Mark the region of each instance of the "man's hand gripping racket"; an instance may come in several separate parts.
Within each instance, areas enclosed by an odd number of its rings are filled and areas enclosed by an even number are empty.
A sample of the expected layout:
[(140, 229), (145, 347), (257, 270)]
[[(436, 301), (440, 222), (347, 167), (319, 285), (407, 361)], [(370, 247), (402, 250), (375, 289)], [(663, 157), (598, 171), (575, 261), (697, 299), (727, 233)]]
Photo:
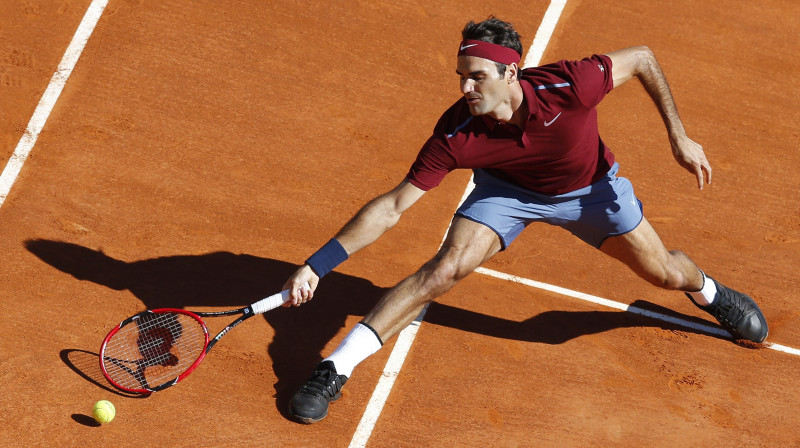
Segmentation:
[[(200, 363), (211, 348), (231, 329), (252, 316), (264, 313), (282, 305), (290, 299), (290, 290), (285, 290), (243, 308), (219, 312), (193, 312), (180, 309), (160, 309), (148, 310), (127, 318), (110, 331), (102, 343), (99, 356), (101, 369), (105, 377), (116, 387), (124, 391), (147, 394), (173, 386), (191, 373)], [(233, 315), (242, 314), (217, 334), (213, 339), (209, 338), (208, 328), (202, 318)], [(309, 289), (308, 283), (302, 289)]]

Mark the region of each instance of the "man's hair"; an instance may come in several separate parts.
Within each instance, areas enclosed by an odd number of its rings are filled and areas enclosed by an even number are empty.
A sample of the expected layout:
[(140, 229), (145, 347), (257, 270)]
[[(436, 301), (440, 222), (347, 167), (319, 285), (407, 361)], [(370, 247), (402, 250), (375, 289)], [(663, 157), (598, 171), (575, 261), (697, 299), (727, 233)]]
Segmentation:
[[(519, 34), (514, 29), (512, 24), (491, 16), (487, 19), (478, 23), (471, 21), (465, 25), (462, 31), (462, 39), (477, 40), (488, 42), (504, 46), (515, 50), (521, 57), (523, 52)], [(505, 74), (507, 65), (495, 62), (499, 73), (502, 77)]]

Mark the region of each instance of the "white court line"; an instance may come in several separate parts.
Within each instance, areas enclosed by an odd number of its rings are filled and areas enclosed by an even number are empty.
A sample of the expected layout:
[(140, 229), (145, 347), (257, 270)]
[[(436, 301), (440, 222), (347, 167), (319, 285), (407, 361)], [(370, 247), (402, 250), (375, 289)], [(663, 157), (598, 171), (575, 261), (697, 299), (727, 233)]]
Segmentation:
[[(524, 278), (480, 267), (474, 271), (489, 276), (517, 283), (571, 297), (604, 306), (649, 317), (699, 331), (709, 334), (731, 338), (731, 334), (719, 327), (696, 323), (672, 316), (652, 311), (572, 290)], [(800, 356), (800, 350), (779, 344), (767, 342), (764, 347), (771, 349)]]
[(779, 344), (767, 342), (766, 346), (771, 349), (782, 352), (795, 355), (800, 356), (800, 349), (793, 348)]
[(51, 79), (30, 120), (23, 135), (9, 160), (0, 177), (0, 207), (2, 206), (18, 176), (64, 87), (109, 0), (94, 0), (90, 5), (57, 68)]
[(584, 293), (516, 276), (485, 268), (478, 267), (475, 272), (501, 279), (552, 292), (603, 306), (650, 317), (718, 336), (730, 337), (729, 333), (721, 328), (692, 322), (664, 314), (651, 311)]
[(542, 22), (538, 28), (532, 44), (529, 49), (522, 67), (530, 67), (539, 65), (544, 52), (550, 40), (566, 4), (568, 0), (552, 0), (543, 17)]
[[(404, 361), (416, 336), (417, 332), (427, 310), (427, 305), (412, 323), (401, 331), (368, 404), (349, 446), (350, 448), (365, 447), (386, 402)], [(567, 0), (552, 0), (543, 18), (526, 57), (524, 67), (538, 65), (563, 10)], [(462, 203), (474, 186), (471, 180), (459, 204)]]

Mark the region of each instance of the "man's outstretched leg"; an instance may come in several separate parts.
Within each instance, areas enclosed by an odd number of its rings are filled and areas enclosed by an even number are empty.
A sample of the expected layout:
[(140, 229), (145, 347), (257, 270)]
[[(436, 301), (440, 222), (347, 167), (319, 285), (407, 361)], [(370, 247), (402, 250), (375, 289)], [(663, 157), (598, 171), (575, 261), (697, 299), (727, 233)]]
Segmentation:
[(329, 403), (340, 398), (342, 387), (348, 379), (356, 365), (377, 351), (383, 343), (403, 329), (417, 317), (427, 303), (442, 295), (460, 280), (501, 249), (500, 239), (492, 230), (482, 224), (460, 217), (455, 217), (446, 240), (436, 256), (424, 265), (414, 274), (402, 281), (383, 296), (373, 309), (345, 338), (333, 353), (319, 364), (311, 376), (289, 402), (289, 413), (292, 418), (303, 423), (314, 423), (327, 416)]
[(746, 295), (727, 287), (705, 275), (687, 255), (679, 251), (667, 251), (657, 234), (647, 220), (643, 219), (637, 228), (626, 234), (608, 238), (600, 248), (603, 252), (618, 259), (627, 265), (640, 276), (655, 285), (663, 288), (683, 291), (699, 308), (714, 316), (721, 326), (737, 340), (741, 339), (759, 343), (763, 342), (768, 334), (768, 326), (763, 314), (753, 299)]

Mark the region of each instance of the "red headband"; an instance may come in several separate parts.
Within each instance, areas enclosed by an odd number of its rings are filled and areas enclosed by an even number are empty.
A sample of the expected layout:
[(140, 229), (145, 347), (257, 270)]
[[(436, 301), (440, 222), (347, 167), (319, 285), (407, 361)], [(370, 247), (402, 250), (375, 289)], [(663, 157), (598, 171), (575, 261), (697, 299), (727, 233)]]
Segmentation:
[(458, 55), (474, 56), (486, 59), (506, 65), (513, 63), (519, 63), (520, 59), (520, 55), (513, 49), (500, 45), (488, 42), (477, 40), (463, 40), (460, 45)]

